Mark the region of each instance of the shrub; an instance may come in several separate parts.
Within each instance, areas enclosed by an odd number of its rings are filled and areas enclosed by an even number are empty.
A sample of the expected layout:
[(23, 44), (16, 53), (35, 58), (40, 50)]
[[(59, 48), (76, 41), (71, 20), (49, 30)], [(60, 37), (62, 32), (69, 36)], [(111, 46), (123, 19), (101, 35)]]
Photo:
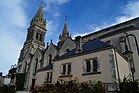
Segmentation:
[(79, 83), (78, 79), (74, 79), (74, 80), (67, 81), (67, 82), (62, 80), (58, 80), (55, 84), (45, 84), (41, 87), (36, 87), (33, 93), (106, 93), (103, 91), (105, 91), (102, 87), (102, 82), (98, 81), (97, 82), (93, 81), (95, 82), (90, 81), (81, 83)]
[(124, 78), (122, 82), (120, 80), (119, 85), (120, 93), (139, 93), (138, 82), (138, 80), (133, 81), (130, 79)]

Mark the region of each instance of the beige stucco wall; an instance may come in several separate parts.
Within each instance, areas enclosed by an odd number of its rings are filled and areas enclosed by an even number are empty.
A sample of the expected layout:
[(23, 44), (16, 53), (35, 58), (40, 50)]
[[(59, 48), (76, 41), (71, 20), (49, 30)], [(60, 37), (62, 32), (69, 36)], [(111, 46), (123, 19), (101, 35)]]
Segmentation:
[(38, 86), (42, 86), (40, 85), (44, 84), (45, 80), (46, 80), (46, 76), (48, 72), (52, 72), (52, 70), (47, 70), (49, 71), (42, 71), (37, 73), (36, 77), (36, 81), (35, 86), (37, 85)]
[[(133, 61), (135, 65), (136, 72), (135, 73), (135, 79), (139, 79), (139, 71), (138, 73), (139, 69), (139, 61), (138, 63), (139, 59), (139, 58), (136, 47), (134, 40), (132, 37), (129, 37), (129, 38), (131, 49), (133, 52)], [(119, 34), (112, 36), (107, 37), (102, 39), (101, 40), (105, 42), (109, 40), (112, 42), (110, 43), (114, 45), (122, 52), (126, 51), (125, 50), (123, 47), (121, 51), (119, 40), (120, 37), (125, 36), (127, 35), (124, 33), (119, 33)], [(129, 34), (132, 34), (136, 36), (138, 44), (139, 44), (139, 30), (134, 30), (126, 32)]]
[[(130, 73), (129, 69), (130, 71), (129, 66), (129, 62), (128, 64), (127, 60), (123, 59), (117, 52), (113, 52), (116, 53), (115, 58), (117, 57), (117, 62), (118, 66), (119, 74), (120, 77), (119, 77), (122, 81), (123, 79), (123, 78), (128, 76)], [(117, 68), (116, 67), (116, 69), (117, 69)]]
[[(54, 61), (53, 78), (53, 82), (56, 82), (58, 80), (59, 76), (62, 76), (60, 75), (61, 69), (61, 64), (67, 63), (71, 63), (71, 71), (72, 69), (71, 73), (73, 76), (73, 78), (77, 77), (80, 81), (81, 82), (90, 80), (94, 81), (95, 79), (96, 81), (100, 80), (104, 82), (111, 82), (112, 79), (111, 78), (109, 64), (109, 51), (107, 50), (103, 50), (105, 51), (97, 52), (93, 53), (80, 56), (79, 56), (72, 58), (62, 60), (55, 62)], [(83, 70), (85, 62), (84, 63), (85, 59), (96, 58), (96, 57), (98, 58), (98, 62), (100, 67), (100, 70), (101, 74), (86, 75), (82, 76), (83, 72)], [(68, 81), (68, 78), (67, 79)]]
[[(136, 69), (135, 75), (135, 79), (139, 79), (139, 71), (138, 73), (139, 69), (139, 56), (137, 52), (137, 49), (135, 44), (136, 44), (133, 37), (128, 37), (129, 39), (130, 44), (130, 48), (129, 49), (131, 48), (132, 53), (133, 51), (132, 57), (133, 55), (133, 61), (135, 65), (135, 71)], [(123, 36), (127, 36), (126, 35), (125, 33), (121, 33), (113, 36), (112, 36), (102, 39), (102, 41), (106, 42), (106, 41), (110, 40), (112, 45), (115, 45), (122, 53), (125, 52), (125, 48), (123, 43), (122, 49), (119, 42), (119, 38)], [(135, 35), (136, 39), (137, 37), (137, 42), (139, 46), (139, 30), (132, 30), (134, 31), (129, 31), (126, 33)], [(129, 44), (128, 45), (129, 47)]]

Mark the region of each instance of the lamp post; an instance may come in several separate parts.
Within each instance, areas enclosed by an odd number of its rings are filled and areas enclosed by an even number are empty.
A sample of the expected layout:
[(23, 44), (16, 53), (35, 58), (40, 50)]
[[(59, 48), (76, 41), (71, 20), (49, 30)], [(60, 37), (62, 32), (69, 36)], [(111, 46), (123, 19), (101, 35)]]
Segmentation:
[[(126, 44), (126, 39), (129, 37), (133, 37), (135, 41), (137, 52), (139, 56), (139, 49), (136, 37), (134, 36), (136, 35), (131, 34), (127, 34), (124, 39), (125, 47), (125, 52), (123, 54), (127, 59), (128, 57), (128, 59), (130, 63), (130, 67), (132, 75), (133, 80), (134, 82), (134, 76), (135, 70), (134, 61), (132, 60), (131, 59), (133, 52), (129, 50), (128, 49), (127, 42)], [(130, 59), (129, 60), (129, 58), (130, 58)]]

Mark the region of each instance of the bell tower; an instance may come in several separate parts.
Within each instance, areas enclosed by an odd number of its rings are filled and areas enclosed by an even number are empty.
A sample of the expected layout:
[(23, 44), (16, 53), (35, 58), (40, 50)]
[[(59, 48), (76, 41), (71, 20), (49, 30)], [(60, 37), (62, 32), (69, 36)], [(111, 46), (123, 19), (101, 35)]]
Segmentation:
[[(45, 41), (44, 43), (45, 38), (45, 34), (47, 30), (46, 29), (46, 19), (44, 19), (43, 8), (43, 7), (42, 3), (41, 3), (37, 12), (33, 18), (32, 19), (30, 23), (30, 28), (29, 26), (28, 31), (25, 43), (24, 42), (24, 47), (30, 47), (30, 46), (35, 49), (39, 47), (40, 49), (44, 49), (45, 47)], [(33, 51), (30, 52), (33, 53)]]
[(26, 30), (28, 30), (26, 40), (20, 54), (19, 61), (23, 60), (24, 57), (27, 53), (34, 54), (34, 53), (36, 50), (38, 48), (42, 50), (46, 49), (45, 48), (45, 41), (44, 43), (45, 38), (45, 34), (47, 30), (46, 29), (46, 19), (44, 19), (44, 14), (43, 7), (42, 3), (41, 3), (38, 10), (35, 15), (32, 19), (30, 23), (30, 25), (28, 29)]

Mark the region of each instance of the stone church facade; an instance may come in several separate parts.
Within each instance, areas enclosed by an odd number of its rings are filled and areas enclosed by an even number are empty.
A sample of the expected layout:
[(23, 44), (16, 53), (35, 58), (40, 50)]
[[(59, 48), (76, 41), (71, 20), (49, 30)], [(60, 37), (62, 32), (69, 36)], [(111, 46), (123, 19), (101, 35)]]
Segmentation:
[(20, 55), (17, 65), (17, 73), (24, 73), (25, 75), (24, 88), (28, 90), (32, 90), (36, 86), (40, 86), (45, 83), (55, 83), (58, 79), (62, 79), (66, 81), (68, 81), (71, 79), (78, 78), (80, 83), (81, 82), (82, 82), (90, 80), (94, 81), (95, 80), (99, 80), (105, 83), (113, 83), (117, 81), (118, 79), (122, 79), (126, 76), (130, 76), (128, 75), (134, 76), (135, 80), (139, 78), (139, 65), (138, 60), (139, 62), (138, 52), (136, 48), (135, 41), (133, 37), (129, 37), (127, 41), (128, 41), (128, 45), (127, 48), (133, 52), (132, 56), (129, 58), (126, 57), (122, 54), (126, 51), (125, 46), (124, 40), (127, 35), (132, 34), (136, 36), (137, 42), (138, 44), (139, 38), (139, 18), (136, 18), (131, 20), (102, 30), (83, 36), (78, 36), (74, 38), (73, 40), (69, 34), (68, 29), (68, 24), (66, 19), (65, 22), (64, 27), (62, 32), (59, 36), (59, 40), (57, 44), (58, 45), (53, 44), (52, 39), (50, 44), (45, 45), (45, 34), (47, 34), (46, 26), (47, 22), (44, 18), (43, 12), (43, 8), (42, 3), (34, 17), (31, 21), (30, 26), (28, 29), (27, 37), (22, 49)]

